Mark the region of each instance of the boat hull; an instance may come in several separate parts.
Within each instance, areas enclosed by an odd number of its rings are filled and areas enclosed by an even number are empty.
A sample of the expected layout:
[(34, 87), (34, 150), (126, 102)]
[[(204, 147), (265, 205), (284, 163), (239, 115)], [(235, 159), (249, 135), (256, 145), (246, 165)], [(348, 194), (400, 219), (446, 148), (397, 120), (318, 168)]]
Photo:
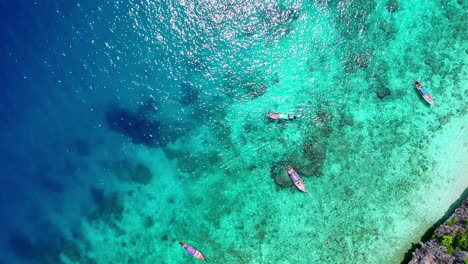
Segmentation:
[(305, 185), (302, 180), (292, 167), (288, 166), (287, 169), (289, 175), (291, 179), (295, 185), (297, 189), (305, 193), (306, 193), (306, 189)]
[(418, 92), (423, 98), (426, 102), (432, 105), (435, 105), (435, 103), (432, 97), (431, 96), (418, 81), (414, 81), (414, 83)]
[(179, 242), (179, 243), (184, 249), (185, 250), (190, 254), (196, 258), (202, 260), (206, 261), (206, 260), (203, 254), (197, 249), (196, 248), (189, 245), (183, 242)]
[(292, 120), (297, 119), (297, 116), (296, 116), (292, 114), (286, 113), (282, 113), (277, 112), (273, 113), (270, 113), (266, 115), (272, 119), (277, 120)]

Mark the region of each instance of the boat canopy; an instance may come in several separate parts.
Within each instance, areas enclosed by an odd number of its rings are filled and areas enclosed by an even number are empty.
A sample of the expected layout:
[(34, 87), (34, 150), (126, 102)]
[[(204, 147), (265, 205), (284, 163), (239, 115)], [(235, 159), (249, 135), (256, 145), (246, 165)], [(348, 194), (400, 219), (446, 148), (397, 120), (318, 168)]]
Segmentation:
[(425, 88), (421, 88), (420, 91), (422, 95), (428, 94), (427, 93), (427, 92)]
[(288, 116), (290, 115), (286, 114), (281, 114), (280, 112), (279, 117), (281, 119), (288, 119)]
[(293, 181), (294, 182), (299, 181), (297, 180), (301, 180), (300, 179), (299, 175), (295, 172), (293, 172), (290, 176), (290, 177)]

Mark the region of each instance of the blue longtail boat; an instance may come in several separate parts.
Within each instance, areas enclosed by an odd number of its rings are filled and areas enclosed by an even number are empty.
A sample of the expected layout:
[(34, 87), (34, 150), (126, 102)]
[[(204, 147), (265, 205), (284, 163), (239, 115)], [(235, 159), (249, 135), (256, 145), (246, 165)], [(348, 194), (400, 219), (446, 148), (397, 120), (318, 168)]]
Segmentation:
[(271, 113), (267, 114), (267, 116), (273, 119), (278, 120), (292, 120), (297, 119), (297, 116), (293, 114), (285, 113), (281, 113), (277, 112), (275, 113)]
[(428, 103), (432, 105), (435, 105), (435, 103), (432, 97), (431, 96), (423, 86), (418, 81), (414, 81), (415, 86), (419, 93), (425, 100)]

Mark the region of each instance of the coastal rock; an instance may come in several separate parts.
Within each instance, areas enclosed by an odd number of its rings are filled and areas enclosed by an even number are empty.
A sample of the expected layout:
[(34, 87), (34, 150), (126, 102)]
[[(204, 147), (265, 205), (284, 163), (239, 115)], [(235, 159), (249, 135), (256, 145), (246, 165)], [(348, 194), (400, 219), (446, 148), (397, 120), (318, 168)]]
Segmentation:
[(382, 100), (382, 99), (391, 94), (391, 92), (389, 88), (380, 88), (377, 92), (377, 97)]
[(435, 264), (442, 263), (451, 264), (466, 263), (465, 260), (468, 260), (468, 199), (464, 200), (459, 208), (455, 210), (454, 214), (446, 220), (446, 222), (437, 228), (429, 241), (419, 243), (420, 247), (412, 253), (412, 258), (409, 264)]
[(420, 243), (421, 248), (416, 251), (413, 255), (412, 260), (407, 264), (429, 264), (450, 263), (454, 263), (455, 257), (452, 256), (445, 253), (447, 247), (439, 246), (433, 242), (426, 243)]

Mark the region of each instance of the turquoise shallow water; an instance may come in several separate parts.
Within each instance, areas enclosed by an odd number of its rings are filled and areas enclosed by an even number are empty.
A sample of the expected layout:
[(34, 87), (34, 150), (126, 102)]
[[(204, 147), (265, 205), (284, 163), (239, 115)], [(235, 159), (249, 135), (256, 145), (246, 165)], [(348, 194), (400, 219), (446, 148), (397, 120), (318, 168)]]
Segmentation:
[[(5, 5), (4, 13), (17, 14), (3, 29), (8, 37), (1, 47), (10, 66), (1, 70), (4, 83), (2, 111), (2, 150), (5, 191), (0, 197), (3, 212), (2, 249), (8, 263), (190, 263), (199, 261), (184, 252), (176, 242), (183, 241), (200, 249), (211, 263), (400, 263), (406, 252), (434, 222), (438, 220), (468, 186), (468, 108), (466, 3), (459, 1), (255, 1), (214, 1), (163, 2), (151, 1), (49, 3)], [(278, 186), (272, 177), (282, 173), (286, 164), (293, 165), (306, 183), (308, 194)], [(283, 124), (266, 119), (267, 112), (293, 112), (301, 118)], [(428, 106), (414, 89), (414, 79), (426, 86), (438, 106)]]

